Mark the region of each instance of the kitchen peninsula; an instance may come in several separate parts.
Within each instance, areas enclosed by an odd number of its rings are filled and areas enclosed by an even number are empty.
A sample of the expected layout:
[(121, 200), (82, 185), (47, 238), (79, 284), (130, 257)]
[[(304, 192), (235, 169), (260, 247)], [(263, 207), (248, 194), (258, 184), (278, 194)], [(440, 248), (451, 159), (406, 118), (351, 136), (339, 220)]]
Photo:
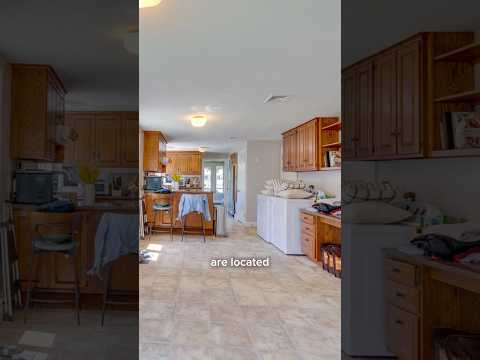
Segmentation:
[[(169, 230), (171, 225), (171, 217), (170, 213), (165, 211), (163, 212), (154, 213), (153, 207), (155, 203), (161, 197), (166, 195), (154, 192), (145, 192), (144, 195), (146, 208), (147, 218), (154, 229), (158, 229)], [(215, 215), (213, 203), (213, 192), (186, 189), (186, 190), (173, 191), (170, 195), (169, 201), (172, 207), (172, 211), (175, 217), (177, 217), (180, 199), (183, 194), (206, 194), (208, 198), (209, 209), (211, 217), (211, 221), (205, 221), (205, 229), (207, 235), (212, 235), (214, 232), (214, 227)], [(190, 214), (186, 217), (185, 230), (202, 234), (202, 222), (199, 214)], [(173, 226), (173, 233), (181, 233), (182, 225), (181, 220), (175, 219)]]

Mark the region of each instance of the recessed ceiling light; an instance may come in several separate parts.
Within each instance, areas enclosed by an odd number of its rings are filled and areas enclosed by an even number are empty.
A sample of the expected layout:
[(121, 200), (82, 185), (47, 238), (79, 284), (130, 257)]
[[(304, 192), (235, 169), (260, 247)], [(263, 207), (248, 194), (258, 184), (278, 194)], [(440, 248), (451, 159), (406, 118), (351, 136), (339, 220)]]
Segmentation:
[(270, 94), (264, 101), (264, 103), (276, 102), (281, 103), (287, 102), (289, 100), (289, 96), (287, 95), (276, 95)]
[(159, 5), (162, 1), (163, 0), (139, 0), (139, 8), (143, 8), (152, 7)]
[(205, 115), (196, 115), (191, 118), (191, 122), (192, 126), (197, 127), (203, 127), (207, 123), (207, 119)]

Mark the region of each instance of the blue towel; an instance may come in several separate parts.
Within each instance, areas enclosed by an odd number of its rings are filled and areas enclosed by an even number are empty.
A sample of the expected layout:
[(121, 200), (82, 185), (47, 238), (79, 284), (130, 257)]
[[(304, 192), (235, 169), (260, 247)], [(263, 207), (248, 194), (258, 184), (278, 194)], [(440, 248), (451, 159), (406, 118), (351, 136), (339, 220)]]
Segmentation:
[(182, 194), (179, 204), (178, 211), (177, 219), (182, 218), (190, 213), (195, 212), (201, 213), (206, 221), (211, 221), (210, 211), (209, 209), (208, 198), (206, 194)]

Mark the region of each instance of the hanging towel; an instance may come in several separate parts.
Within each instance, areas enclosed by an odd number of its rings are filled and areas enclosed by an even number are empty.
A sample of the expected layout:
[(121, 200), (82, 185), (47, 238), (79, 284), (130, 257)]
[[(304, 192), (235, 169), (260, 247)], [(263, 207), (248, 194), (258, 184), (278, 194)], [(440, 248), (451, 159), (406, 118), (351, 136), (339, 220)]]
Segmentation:
[(182, 194), (179, 204), (178, 210), (177, 219), (181, 219), (182, 218), (190, 213), (195, 212), (201, 213), (206, 221), (210, 221), (211, 219), (210, 213), (209, 209), (208, 198), (206, 194)]
[(94, 263), (92, 267), (87, 273), (88, 275), (100, 274), (100, 270), (107, 264), (115, 260), (124, 255), (138, 252), (139, 246), (139, 218), (137, 214), (104, 213), (96, 230), (95, 243), (95, 250)]

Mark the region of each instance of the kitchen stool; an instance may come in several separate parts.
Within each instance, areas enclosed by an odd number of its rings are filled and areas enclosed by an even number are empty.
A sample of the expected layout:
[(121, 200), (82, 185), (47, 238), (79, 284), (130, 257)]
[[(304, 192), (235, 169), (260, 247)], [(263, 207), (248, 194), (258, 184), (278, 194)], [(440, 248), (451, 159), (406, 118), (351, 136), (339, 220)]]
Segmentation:
[(65, 300), (42, 300), (32, 298), (32, 288), (33, 276), (38, 273), (37, 269), (38, 263), (38, 257), (43, 254), (61, 254), (70, 258), (74, 276), (74, 300), (77, 325), (80, 325), (80, 301), (79, 278), (77, 263), (77, 237), (80, 233), (81, 214), (75, 213), (62, 213), (32, 212), (30, 215), (31, 224), (34, 230), (34, 236), (32, 240), (32, 248), (29, 268), (28, 281), (24, 311), (24, 324), (27, 320), (27, 316), (31, 302), (44, 303), (70, 303), (73, 301)]
[[(170, 232), (170, 236), (172, 241), (173, 241), (173, 224), (175, 220), (173, 213), (172, 206), (170, 205), (166, 206), (162, 206), (156, 203), (153, 205), (154, 217), (154, 221), (150, 231), (153, 232), (153, 231), (161, 233), (166, 233)], [(157, 219), (157, 215), (163, 212), (168, 212), (170, 215), (170, 229), (165, 231), (153, 229), (155, 224)]]

